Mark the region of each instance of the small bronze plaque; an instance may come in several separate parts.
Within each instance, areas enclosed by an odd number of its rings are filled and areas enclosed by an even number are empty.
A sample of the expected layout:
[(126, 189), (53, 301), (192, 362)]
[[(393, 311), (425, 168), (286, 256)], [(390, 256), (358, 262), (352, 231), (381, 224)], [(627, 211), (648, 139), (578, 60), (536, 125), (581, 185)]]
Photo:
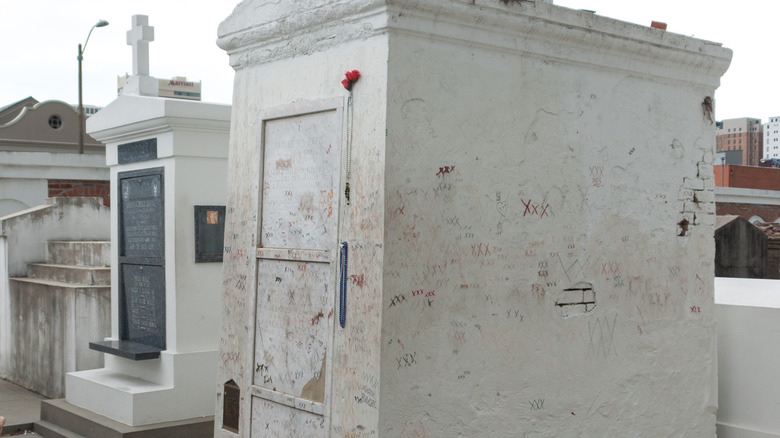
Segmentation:
[(225, 219), (225, 206), (203, 206), (195, 205), (195, 263), (212, 262), (223, 262)]
[(239, 433), (239, 416), (240, 394), (240, 389), (234, 381), (233, 379), (224, 384), (223, 409), (223, 423), (222, 428), (235, 433)]

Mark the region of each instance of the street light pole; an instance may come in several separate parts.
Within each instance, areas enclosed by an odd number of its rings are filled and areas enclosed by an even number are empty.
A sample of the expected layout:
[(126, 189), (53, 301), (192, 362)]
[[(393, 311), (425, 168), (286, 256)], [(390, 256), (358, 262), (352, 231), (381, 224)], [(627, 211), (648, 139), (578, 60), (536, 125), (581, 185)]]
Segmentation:
[(78, 154), (84, 154), (84, 143), (85, 117), (82, 96), (82, 68), (83, 54), (92, 32), (96, 27), (106, 27), (109, 23), (105, 20), (99, 20), (90, 30), (82, 49), (82, 44), (78, 45), (78, 110), (77, 108), (78, 117), (77, 122), (79, 126), (78, 133)]

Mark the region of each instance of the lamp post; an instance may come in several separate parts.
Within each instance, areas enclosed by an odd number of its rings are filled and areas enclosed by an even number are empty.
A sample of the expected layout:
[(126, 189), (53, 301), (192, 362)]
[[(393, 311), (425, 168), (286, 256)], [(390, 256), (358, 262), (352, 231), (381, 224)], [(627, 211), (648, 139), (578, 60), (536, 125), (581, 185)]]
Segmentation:
[(726, 156), (725, 158), (725, 153), (724, 151), (724, 155), (721, 156), (722, 177), (721, 178), (721, 187), (725, 187), (725, 164)]
[(82, 97), (82, 63), (84, 50), (85, 50), (90, 36), (95, 27), (106, 27), (109, 23), (105, 20), (99, 20), (90, 30), (83, 46), (79, 43), (78, 48), (78, 111), (78, 122), (79, 128), (78, 151), (79, 155), (84, 153), (84, 141), (85, 119)]

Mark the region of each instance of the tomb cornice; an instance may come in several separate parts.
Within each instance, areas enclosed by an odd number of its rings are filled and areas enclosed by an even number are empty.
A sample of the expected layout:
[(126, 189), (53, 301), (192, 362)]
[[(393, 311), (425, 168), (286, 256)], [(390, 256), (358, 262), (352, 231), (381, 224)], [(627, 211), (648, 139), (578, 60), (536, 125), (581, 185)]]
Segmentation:
[[(245, 67), (308, 54), (378, 35), (411, 35), (423, 38), (467, 44), (475, 49), (505, 51), (575, 64), (593, 65), (633, 74), (718, 87), (721, 77), (730, 63), (732, 52), (719, 44), (545, 3), (525, 1), (506, 6), (497, 0), (455, 0), (433, 1), (407, 0), (366, 0), (336, 2), (308, 1), (309, 9), (300, 4), (256, 6), (252, 1), (239, 5), (231, 16), (220, 25), (217, 44), (229, 53), (231, 65), (237, 70)], [(242, 8), (262, 8), (268, 21), (260, 25), (250, 26)]]
[[(153, 97), (123, 95), (88, 120), (88, 134), (105, 143), (125, 140), (140, 135), (156, 135), (172, 131), (208, 133), (224, 133), (230, 130), (230, 106)], [(116, 118), (123, 118), (124, 124), (116, 123)]]
[[(386, 0), (334, 1), (311, 0), (304, 2), (256, 5), (252, 2), (244, 2), (238, 5), (232, 14), (219, 25), (217, 45), (229, 53), (231, 66), (236, 70), (253, 65), (257, 65), (276, 60), (318, 52), (336, 46), (386, 33), (387, 17), (386, 8), (387, 4)], [(267, 18), (264, 23), (257, 25), (251, 19), (256, 16), (249, 12), (253, 9), (263, 9), (263, 15)]]
[[(388, 0), (388, 28), (391, 33), (414, 35), (423, 38), (448, 41), (478, 49), (504, 51), (561, 63), (593, 65), (639, 76), (653, 77), (718, 87), (721, 77), (730, 64), (732, 52), (720, 44), (609, 18), (546, 3), (526, 1), (503, 7), (500, 1), (457, 1), (427, 2), (416, 0)], [(435, 22), (433, 28), (426, 23)]]

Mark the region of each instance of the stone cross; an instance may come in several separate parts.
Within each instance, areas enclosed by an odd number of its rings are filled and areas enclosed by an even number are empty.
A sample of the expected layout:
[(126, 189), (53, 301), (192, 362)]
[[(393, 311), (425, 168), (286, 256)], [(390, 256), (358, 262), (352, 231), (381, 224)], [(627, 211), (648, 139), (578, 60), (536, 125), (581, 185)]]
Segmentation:
[(154, 27), (148, 25), (148, 16), (144, 15), (134, 15), (132, 18), (132, 28), (127, 33), (127, 44), (133, 46), (133, 75), (149, 75), (149, 50), (148, 43), (154, 40)]

